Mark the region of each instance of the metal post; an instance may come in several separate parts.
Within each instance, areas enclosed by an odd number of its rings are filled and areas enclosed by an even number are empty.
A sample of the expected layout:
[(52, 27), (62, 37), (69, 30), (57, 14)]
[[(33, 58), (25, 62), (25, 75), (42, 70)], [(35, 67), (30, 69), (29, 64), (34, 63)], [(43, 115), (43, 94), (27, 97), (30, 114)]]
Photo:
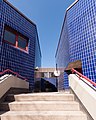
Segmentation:
[(57, 93), (58, 91), (58, 79), (56, 75), (56, 83)]

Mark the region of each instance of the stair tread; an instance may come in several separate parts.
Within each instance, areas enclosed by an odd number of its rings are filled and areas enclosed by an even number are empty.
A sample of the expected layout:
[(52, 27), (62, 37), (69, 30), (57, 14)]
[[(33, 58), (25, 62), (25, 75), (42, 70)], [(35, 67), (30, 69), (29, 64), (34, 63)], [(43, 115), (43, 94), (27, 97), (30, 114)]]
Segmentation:
[(39, 93), (35, 93), (37, 94), (31, 93), (27, 93), (29, 94), (15, 94), (17, 95), (12, 94), (8, 94), (8, 96), (75, 96), (73, 94), (65, 93), (67, 94), (64, 93), (60, 94), (62, 93), (57, 94), (47, 93), (48, 94), (43, 93), (45, 94)]
[(29, 115), (27, 116), (31, 115), (31, 116), (35, 115), (33, 116), (37, 115), (48, 116), (52, 116), (50, 115), (55, 116), (59, 116), (57, 115), (63, 116), (67, 116), (65, 115), (70, 116), (78, 116), (83, 115), (81, 116), (86, 116), (86, 114), (85, 114), (81, 111), (9, 111), (5, 113), (0, 116), (11, 116), (24, 115)]
[(51, 105), (56, 104), (80, 104), (78, 102), (74, 101), (58, 101), (60, 102), (56, 101), (21, 101), (17, 102), (19, 101), (16, 101), (12, 102), (8, 103), (10, 102), (4, 102), (1, 104), (53, 104)]
[(55, 94), (49, 93), (45, 94), (44, 92), (44, 94), (40, 93), (35, 93), (37, 94), (31, 93), (33, 94), (25, 94), (15, 95), (9, 94), (7, 97), (6, 101), (15, 101), (13, 100), (18, 101), (64, 101), (62, 100), (67, 101), (74, 101), (74, 95), (72, 94)]

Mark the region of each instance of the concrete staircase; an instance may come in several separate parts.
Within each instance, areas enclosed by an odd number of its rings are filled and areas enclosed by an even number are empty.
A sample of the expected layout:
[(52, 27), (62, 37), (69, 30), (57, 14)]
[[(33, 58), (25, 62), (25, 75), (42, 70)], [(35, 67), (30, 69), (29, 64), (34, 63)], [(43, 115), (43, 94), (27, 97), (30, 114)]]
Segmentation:
[[(2, 103), (0, 107), (1, 113), (0, 118), (1, 116), (1, 120), (87, 120), (87, 118), (86, 114), (81, 111), (79, 105), (79, 103), (74, 100), (74, 95), (68, 92), (60, 92), (62, 93), (56, 92), (58, 93), (36, 93), (30, 94), (32, 93), (26, 94), (19, 94), (17, 95), (9, 94), (6, 99), (5, 102)], [(2, 112), (5, 111), (7, 112)]]

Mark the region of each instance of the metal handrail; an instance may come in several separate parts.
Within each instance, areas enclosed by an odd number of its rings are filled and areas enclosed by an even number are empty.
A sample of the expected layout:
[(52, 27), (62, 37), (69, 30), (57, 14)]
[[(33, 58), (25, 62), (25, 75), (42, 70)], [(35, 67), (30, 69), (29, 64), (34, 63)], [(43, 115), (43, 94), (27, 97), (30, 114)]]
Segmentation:
[(96, 83), (91, 80), (77, 71), (76, 70), (72, 68), (72, 70), (71, 68), (72, 73), (76, 73), (77, 74), (81, 77), (85, 79), (85, 80), (89, 82), (94, 86), (96, 87)]
[(2, 72), (0, 72), (0, 75), (2, 75), (6, 73), (7, 72), (11, 72), (11, 73), (16, 75), (18, 77), (22, 79), (27, 80), (26, 78), (20, 75), (16, 72), (13, 71), (9, 69), (7, 69)]

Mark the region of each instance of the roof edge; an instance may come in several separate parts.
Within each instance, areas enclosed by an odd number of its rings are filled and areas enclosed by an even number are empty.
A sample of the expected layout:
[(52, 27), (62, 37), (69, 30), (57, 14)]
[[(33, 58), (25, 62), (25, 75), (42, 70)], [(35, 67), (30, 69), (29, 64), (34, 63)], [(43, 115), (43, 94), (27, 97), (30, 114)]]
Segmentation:
[(27, 17), (15, 7), (8, 1), (6, 0), (2, 0), (5, 2), (11, 7), (15, 10), (23, 17), (27, 20), (32, 24), (35, 26), (37, 25)]
[(66, 10), (67, 11), (76, 4), (79, 0), (75, 0)]
[(58, 49), (60, 42), (61, 36), (63, 31), (64, 25), (66, 18), (68, 10), (69, 10), (80, 0), (75, 0), (75, 2), (74, 2), (67, 8), (65, 13), (64, 20), (61, 30), (59, 41), (57, 47), (55, 57), (56, 58), (58, 50)]

